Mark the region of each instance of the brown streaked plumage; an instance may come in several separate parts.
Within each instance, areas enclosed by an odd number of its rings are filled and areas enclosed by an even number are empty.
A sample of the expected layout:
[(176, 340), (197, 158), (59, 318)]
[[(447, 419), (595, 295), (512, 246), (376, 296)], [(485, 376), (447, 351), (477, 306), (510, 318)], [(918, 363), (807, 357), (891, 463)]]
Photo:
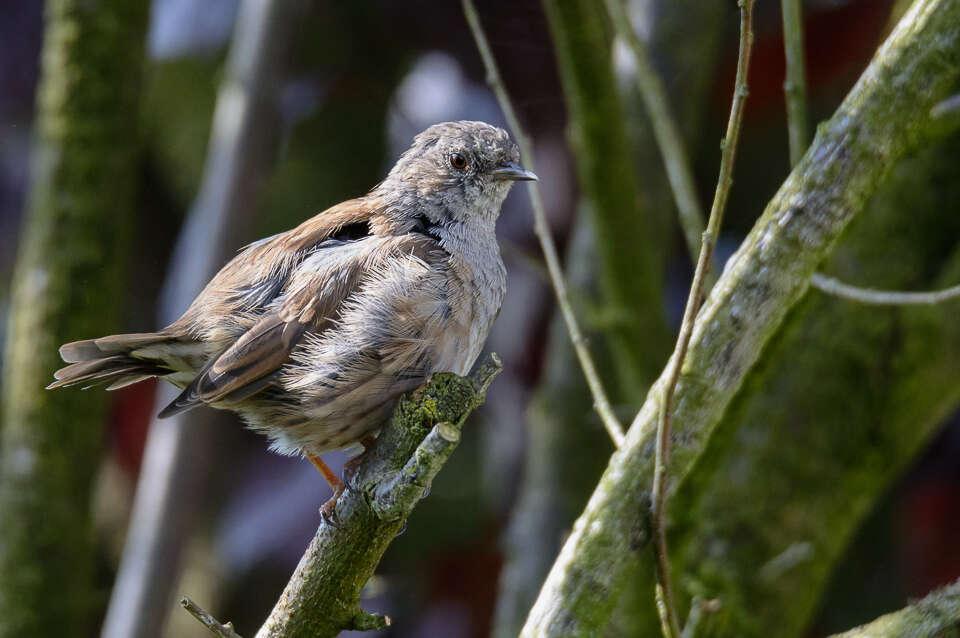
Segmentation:
[(496, 217), (513, 181), (537, 177), (519, 167), (517, 148), (503, 130), (476, 121), (438, 124), (419, 134), (385, 179), (366, 196), (338, 204), (289, 231), (252, 243), (220, 270), (177, 321), (156, 333), (116, 335), (66, 344), (59, 351), (69, 365), (57, 371), (50, 387), (106, 383), (111, 390), (157, 375), (183, 389), (179, 397), (160, 412), (161, 418), (205, 404), (238, 412), (251, 427), (266, 434), (277, 452), (312, 456), (352, 444), (377, 431), (400, 394), (421, 384), (433, 372), (467, 373), (478, 355), (501, 304), (505, 287), (505, 273), (494, 234)]

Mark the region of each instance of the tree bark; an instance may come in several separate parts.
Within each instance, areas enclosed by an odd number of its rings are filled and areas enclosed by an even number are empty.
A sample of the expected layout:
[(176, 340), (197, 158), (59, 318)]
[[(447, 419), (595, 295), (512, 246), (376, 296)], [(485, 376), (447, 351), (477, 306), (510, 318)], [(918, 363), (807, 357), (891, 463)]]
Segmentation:
[[(879, 496), (936, 431), (945, 416), (960, 402), (960, 327), (956, 321), (957, 303), (923, 307), (868, 307), (814, 291), (798, 304), (735, 398), (707, 450), (672, 502), (674, 569), (685, 593), (723, 602), (712, 622), (737, 636), (800, 635), (811, 618), (833, 566)], [(960, 280), (960, 252), (954, 239), (960, 232), (960, 219), (944, 214), (960, 196), (960, 165), (955, 158), (960, 135), (903, 162), (854, 226), (831, 263), (843, 279), (898, 289), (925, 289)], [(644, 570), (641, 587), (653, 588), (653, 571)], [(655, 613), (644, 623), (648, 632), (657, 630)]]
[(100, 603), (93, 576), (93, 547), (90, 516), (91, 483), (98, 463), (106, 398), (102, 393), (43, 390), (60, 364), (57, 349), (61, 343), (110, 331), (114, 326), (122, 282), (121, 271), (133, 215), (137, 142), (136, 125), (147, 12), (146, 4), (136, 0), (51, 0), (47, 6), (42, 76), (38, 94), (32, 182), (15, 276), (3, 375), (2, 437), (0, 448), (0, 636), (63, 636), (66, 626), (73, 635), (88, 635)]
[[(747, 374), (789, 310), (803, 297), (814, 269), (829, 254), (841, 232), (862, 209), (899, 159), (917, 144), (930, 124), (930, 109), (952, 89), (960, 71), (960, 36), (953, 27), (960, 16), (958, 0), (919, 0), (898, 25), (832, 119), (820, 127), (811, 148), (781, 188), (725, 270), (700, 313), (677, 391), (670, 482), (673, 487), (687, 474)], [(661, 392), (656, 385), (627, 435), (627, 443), (613, 458), (557, 560), (522, 632), (526, 636), (597, 634), (606, 623), (631, 572), (640, 562), (636, 553), (649, 542), (648, 490), (653, 462), (652, 440)]]
[(871, 622), (843, 633), (834, 635), (830, 638), (957, 638), (960, 634), (960, 580), (950, 585), (938, 590), (898, 611), (882, 616)]

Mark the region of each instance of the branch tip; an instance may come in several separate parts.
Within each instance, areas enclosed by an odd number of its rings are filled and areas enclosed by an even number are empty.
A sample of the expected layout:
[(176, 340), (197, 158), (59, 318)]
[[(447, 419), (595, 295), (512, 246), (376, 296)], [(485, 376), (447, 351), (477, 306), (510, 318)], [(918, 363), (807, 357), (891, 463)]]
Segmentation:
[(389, 616), (377, 613), (368, 612), (360, 608), (352, 619), (348, 629), (356, 631), (372, 631), (381, 630), (391, 626), (392, 621)]
[(491, 352), (487, 359), (481, 365), (470, 377), (470, 379), (478, 395), (478, 400), (482, 401), (489, 386), (492, 382), (503, 370), (503, 365), (501, 360), (495, 352)]
[(179, 604), (197, 620), (213, 633), (221, 638), (242, 638), (235, 630), (231, 622), (221, 623), (208, 612), (202, 608), (189, 598), (184, 596), (180, 598)]
[(441, 422), (434, 426), (437, 431), (438, 436), (448, 443), (457, 443), (460, 439), (461, 431), (451, 423), (447, 422)]

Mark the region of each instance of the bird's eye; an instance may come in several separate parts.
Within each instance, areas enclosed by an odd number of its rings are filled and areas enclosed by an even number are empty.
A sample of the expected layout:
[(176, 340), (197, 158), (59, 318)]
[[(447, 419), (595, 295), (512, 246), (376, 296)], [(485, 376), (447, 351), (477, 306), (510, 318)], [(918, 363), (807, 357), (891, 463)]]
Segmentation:
[(461, 170), (466, 168), (467, 162), (463, 155), (459, 153), (452, 153), (450, 156), (450, 162), (453, 167)]

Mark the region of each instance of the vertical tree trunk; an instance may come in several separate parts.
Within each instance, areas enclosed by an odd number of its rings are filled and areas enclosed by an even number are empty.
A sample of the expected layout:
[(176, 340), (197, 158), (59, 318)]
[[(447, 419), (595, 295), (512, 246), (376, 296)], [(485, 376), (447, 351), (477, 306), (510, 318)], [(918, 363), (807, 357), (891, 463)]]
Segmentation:
[(664, 251), (661, 239), (669, 211), (649, 205), (638, 185), (629, 132), (611, 61), (611, 41), (601, 7), (590, 0), (545, 0), (544, 4), (556, 50), (560, 74), (569, 110), (571, 146), (580, 179), (580, 187), (592, 218), (597, 244), (603, 248), (598, 253), (600, 302), (604, 311), (603, 324), (609, 356), (616, 377), (607, 381), (615, 398), (640, 402), (646, 384), (658, 371), (667, 355), (669, 332), (664, 316), (662, 288)]
[(100, 449), (105, 395), (74, 390), (44, 391), (60, 361), (56, 349), (62, 342), (103, 334), (113, 328), (121, 282), (121, 266), (133, 212), (137, 105), (148, 4), (137, 0), (52, 0), (48, 4), (33, 167), (33, 179), (15, 278), (3, 377), (3, 408), (0, 472), (0, 636), (37, 637), (87, 634), (100, 600), (93, 588), (93, 555), (90, 525), (90, 491)]

